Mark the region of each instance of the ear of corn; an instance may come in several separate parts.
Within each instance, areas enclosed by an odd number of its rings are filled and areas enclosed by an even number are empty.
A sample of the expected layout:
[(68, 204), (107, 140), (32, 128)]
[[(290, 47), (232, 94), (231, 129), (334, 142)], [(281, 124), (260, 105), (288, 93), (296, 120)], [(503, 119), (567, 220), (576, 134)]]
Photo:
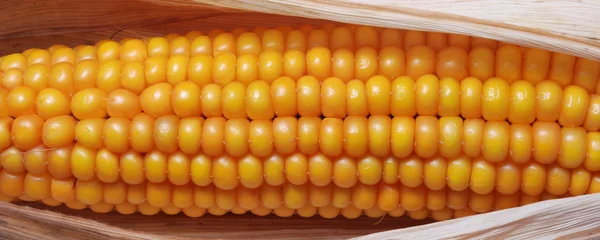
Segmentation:
[(183, 214), (193, 216), (253, 213), (257, 215), (343, 217), (349, 218), (409, 215), (413, 219), (431, 218), (439, 221), (524, 205), (543, 200), (600, 192), (600, 82), (600, 63), (562, 54), (460, 35), (345, 25), (302, 26), (297, 28), (213, 30), (205, 34), (195, 31), (145, 39), (103, 40), (92, 46), (52, 46), (47, 49), (32, 49), (0, 58), (0, 201), (40, 201), (51, 206), (61, 205), (103, 213), (115, 210), (123, 214)]

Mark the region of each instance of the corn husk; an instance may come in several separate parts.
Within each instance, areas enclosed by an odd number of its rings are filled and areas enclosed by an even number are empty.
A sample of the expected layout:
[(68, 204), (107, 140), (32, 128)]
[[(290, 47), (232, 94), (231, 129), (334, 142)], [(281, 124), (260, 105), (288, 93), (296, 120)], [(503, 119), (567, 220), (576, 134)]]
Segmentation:
[(232, 29), (238, 27), (252, 28), (259, 26), (273, 27), (283, 25), (318, 24), (326, 20), (349, 23), (406, 29), (452, 33), (495, 39), (524, 46), (540, 48), (600, 61), (600, 5), (599, 1), (551, 0), (405, 0), (398, 1), (388, 0), (176, 0), (89, 1), (65, 0), (54, 1), (16, 0), (0, 1), (0, 15), (3, 19), (0, 29), (0, 55), (21, 51), (33, 47), (46, 47), (52, 44), (88, 44), (110, 37), (115, 38), (149, 36), (178, 32), (182, 33), (191, 29), (207, 31), (212, 28)]

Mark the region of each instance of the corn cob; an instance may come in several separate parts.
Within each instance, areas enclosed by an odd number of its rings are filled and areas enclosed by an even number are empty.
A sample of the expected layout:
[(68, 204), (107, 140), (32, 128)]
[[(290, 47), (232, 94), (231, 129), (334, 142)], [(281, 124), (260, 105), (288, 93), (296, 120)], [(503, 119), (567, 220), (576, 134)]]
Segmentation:
[[(183, 213), (194, 216), (252, 212), (258, 215), (273, 213), (284, 218), (290, 215), (356, 218), (362, 214), (372, 217), (408, 215), (412, 218), (442, 220), (523, 205), (541, 200), (598, 192), (600, 163), (600, 98), (595, 93), (600, 91), (600, 63), (561, 54), (460, 35), (353, 26), (324, 25), (317, 29), (307, 25), (297, 28), (216, 30), (203, 34), (194, 30), (183, 36), (175, 34), (142, 40), (102, 41), (93, 46), (68, 47), (61, 45), (0, 57), (0, 200), (35, 201), (104, 213), (114, 209), (126, 215), (138, 211), (145, 215)], [(212, 202), (197, 203), (204, 193)]]

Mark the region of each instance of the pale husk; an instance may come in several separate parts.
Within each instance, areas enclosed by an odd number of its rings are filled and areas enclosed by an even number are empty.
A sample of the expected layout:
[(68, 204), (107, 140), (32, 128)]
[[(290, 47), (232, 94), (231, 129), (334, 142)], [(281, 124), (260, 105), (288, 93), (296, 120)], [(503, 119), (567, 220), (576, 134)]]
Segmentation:
[[(600, 193), (575, 197), (544, 201), (520, 207), (441, 222), (376, 233), (355, 238), (360, 240), (399, 239), (421, 240), (440, 239), (578, 239), (600, 239)], [(176, 218), (162, 218), (158, 216), (128, 216), (132, 218), (119, 219), (118, 214), (114, 214), (115, 222), (126, 222), (131, 229), (106, 224), (93, 220), (93, 212), (85, 218), (8, 203), (0, 202), (0, 236), (4, 239), (153, 239), (204, 239), (208, 238), (233, 239), (263, 239), (267, 237), (278, 239), (305, 239), (309, 236), (324, 239), (340, 239), (344, 233), (340, 233), (340, 238), (316, 234), (311, 228), (300, 231), (287, 228), (285, 224), (288, 219), (275, 220), (282, 226), (280, 230), (262, 231), (258, 230), (234, 232), (230, 231), (203, 233), (201, 229), (204, 216), (196, 219), (183, 216)], [(225, 216), (215, 216), (211, 221), (218, 225), (225, 226), (229, 224), (243, 224), (242, 221)], [(317, 219), (305, 220), (317, 222), (314, 231), (321, 231), (336, 220)], [(178, 227), (176, 231), (171, 231), (170, 221), (188, 225), (189, 233), (182, 232), (182, 228)], [(157, 235), (147, 232), (141, 232), (150, 229), (161, 234)], [(347, 224), (355, 220), (342, 220)], [(289, 219), (290, 222), (299, 223), (294, 219)], [(138, 226), (131, 220), (140, 222)], [(250, 218), (245, 221), (256, 221)], [(407, 219), (398, 219), (399, 222)]]
[(235, 0), (231, 1), (213, 0), (196, 0), (200, 3), (252, 11), (331, 20), (357, 24), (426, 31), (435, 31), (460, 34), (494, 39), (524, 46), (541, 48), (597, 60), (600, 60), (600, 1), (547, 0), (509, 0), (497, 1), (463, 0), (398, 1), (382, 0), (276, 0), (254, 1)]
[(355, 238), (359, 240), (402, 239), (418, 240), (441, 239), (501, 239), (505, 240), (512, 239), (596, 239), (600, 238), (600, 202), (600, 193), (582, 196), (538, 202), (530, 205), (457, 219), (408, 228), (377, 233)]
[(0, 55), (10, 53), (11, 48), (20, 51), (32, 47), (47, 47), (51, 44), (88, 44), (110, 37), (121, 28), (128, 30), (119, 33), (113, 38), (149, 36), (194, 29), (205, 30), (212, 28), (230, 29), (237, 27), (296, 25), (303, 23), (317, 23), (323, 20), (397, 28), (463, 34), (494, 39), (524, 46), (541, 48), (600, 61), (600, 2), (591, 0), (582, 1), (568, 0), (407, 0), (400, 1), (386, 0), (221, 0), (177, 0), (173, 1), (155, 0), (110, 1), (92, 0), (83, 2), (78, 0), (34, 1), (7, 0), (0, 2), (0, 14), (5, 19), (0, 26)]

